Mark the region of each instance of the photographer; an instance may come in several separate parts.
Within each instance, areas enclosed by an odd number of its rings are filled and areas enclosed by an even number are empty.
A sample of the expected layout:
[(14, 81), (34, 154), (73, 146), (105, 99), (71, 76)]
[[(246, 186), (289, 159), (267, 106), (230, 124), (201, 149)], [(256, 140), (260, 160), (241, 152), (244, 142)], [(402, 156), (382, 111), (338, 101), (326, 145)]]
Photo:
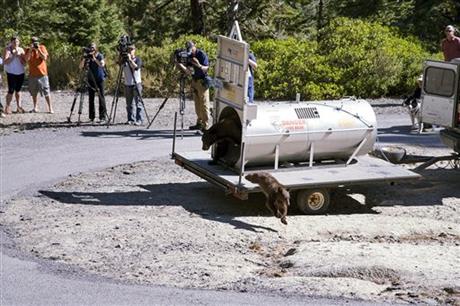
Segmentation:
[(130, 44), (127, 48), (127, 53), (120, 56), (120, 60), (123, 65), (123, 69), (125, 85), (126, 108), (127, 112), (127, 123), (131, 125), (143, 125), (144, 110), (141, 98), (142, 91), (141, 74), (142, 60), (135, 55), (135, 44)]
[(206, 79), (209, 66), (209, 62), (207, 54), (202, 50), (197, 48), (192, 40), (186, 43), (186, 48), (188, 56), (187, 64), (176, 62), (176, 65), (185, 73), (192, 74), (192, 79), (191, 86), (193, 98), (195, 105), (195, 110), (197, 117), (197, 121), (195, 125), (189, 127), (190, 130), (202, 130), (207, 129), (210, 116), (209, 95), (209, 86)]
[(105, 63), (103, 54), (97, 51), (97, 47), (95, 43), (91, 43), (87, 48), (84, 48), (84, 55), (80, 63), (80, 69), (87, 69), (88, 92), (89, 100), (89, 118), (92, 123), (95, 119), (95, 107), (94, 103), (95, 97), (95, 93), (98, 92), (99, 98), (99, 118), (101, 124), (105, 124), (107, 119), (105, 114), (107, 114), (104, 93), (104, 82), (106, 74), (104, 69)]
[(3, 53), (4, 63), (5, 70), (7, 74), (8, 91), (6, 97), (6, 105), (4, 110), (5, 114), (11, 114), (11, 104), (13, 97), (13, 93), (15, 96), (18, 113), (24, 113), (24, 110), (21, 106), (21, 90), (24, 80), (25, 72), (24, 68), (25, 60), (25, 54), (24, 50), (20, 46), (20, 41), (17, 36), (13, 36), (5, 49)]
[(48, 53), (46, 47), (42, 44), (40, 44), (38, 37), (32, 37), (30, 47), (26, 49), (25, 58), (28, 63), (29, 67), (29, 90), (31, 94), (33, 102), (33, 110), (30, 112), (38, 112), (38, 103), (37, 98), (38, 92), (42, 93), (45, 97), (49, 113), (54, 113), (51, 102), (50, 95), (50, 89), (48, 76), (47, 65)]

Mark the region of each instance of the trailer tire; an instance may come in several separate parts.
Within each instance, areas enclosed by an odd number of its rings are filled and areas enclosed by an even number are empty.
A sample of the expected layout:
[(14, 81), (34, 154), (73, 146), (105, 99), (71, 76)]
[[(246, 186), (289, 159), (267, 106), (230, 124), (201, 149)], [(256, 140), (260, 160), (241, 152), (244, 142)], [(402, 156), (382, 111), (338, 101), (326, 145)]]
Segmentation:
[(297, 206), (303, 214), (315, 215), (322, 214), (326, 213), (329, 207), (330, 203), (330, 192), (326, 189), (306, 190), (302, 190), (297, 193), (296, 200)]

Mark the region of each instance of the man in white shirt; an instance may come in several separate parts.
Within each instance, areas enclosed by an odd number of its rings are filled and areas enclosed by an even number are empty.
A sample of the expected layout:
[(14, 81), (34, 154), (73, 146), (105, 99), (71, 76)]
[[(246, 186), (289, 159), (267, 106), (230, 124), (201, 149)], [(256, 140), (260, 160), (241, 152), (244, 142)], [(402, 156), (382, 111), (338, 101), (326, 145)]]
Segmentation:
[(126, 105), (128, 124), (133, 125), (143, 125), (144, 117), (144, 112), (145, 112), (141, 96), (142, 92), (141, 71), (142, 64), (142, 60), (134, 54), (136, 49), (134, 44), (128, 45), (128, 53), (125, 58), (121, 58), (121, 61), (123, 61), (123, 69), (125, 84), (125, 89)]

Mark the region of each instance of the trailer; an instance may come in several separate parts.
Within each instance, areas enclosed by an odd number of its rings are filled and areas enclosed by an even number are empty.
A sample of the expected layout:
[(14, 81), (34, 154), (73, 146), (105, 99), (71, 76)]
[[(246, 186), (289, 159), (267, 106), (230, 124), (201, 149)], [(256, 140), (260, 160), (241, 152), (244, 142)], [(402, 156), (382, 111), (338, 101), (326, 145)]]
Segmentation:
[[(247, 170), (244, 174), (261, 171), (268, 172), (273, 176), (284, 186), (288, 189), (291, 195), (291, 199), (304, 214), (322, 214), (327, 212), (330, 204), (330, 193), (336, 189), (354, 185), (381, 183), (393, 184), (400, 181), (419, 179), (420, 175), (399, 166), (369, 155), (357, 157), (352, 164), (340, 163), (326, 163), (312, 167), (305, 165), (295, 165), (285, 168), (274, 169), (265, 167), (257, 167)], [(210, 152), (191, 151), (178, 153), (174, 152), (172, 156), (176, 164), (193, 173), (210, 183), (222, 189), (225, 193), (245, 201), (250, 193), (262, 192), (259, 186), (246, 180), (243, 175), (223, 165), (213, 163)]]
[(327, 212), (330, 202), (330, 194), (334, 189), (353, 185), (377, 183), (393, 183), (397, 181), (418, 179), (420, 175), (404, 168), (368, 154), (373, 149), (377, 134), (375, 113), (369, 103), (363, 100), (351, 98), (333, 101), (300, 102), (302, 101), (255, 104), (247, 103), (247, 93), (249, 46), (242, 40), (237, 21), (229, 37), (219, 36), (215, 80), (218, 85), (213, 106), (213, 123), (227, 121), (226, 129), (235, 128), (241, 137), (236, 141), (231, 141), (224, 138), (212, 146), (211, 152), (195, 150), (186, 152), (175, 152), (176, 130), (174, 132), (172, 156), (176, 164), (224, 190), (224, 192), (243, 200), (247, 199), (250, 193), (261, 192), (260, 187), (244, 179), (247, 174), (261, 171), (269, 173), (288, 189), (300, 210), (307, 214), (321, 214)]

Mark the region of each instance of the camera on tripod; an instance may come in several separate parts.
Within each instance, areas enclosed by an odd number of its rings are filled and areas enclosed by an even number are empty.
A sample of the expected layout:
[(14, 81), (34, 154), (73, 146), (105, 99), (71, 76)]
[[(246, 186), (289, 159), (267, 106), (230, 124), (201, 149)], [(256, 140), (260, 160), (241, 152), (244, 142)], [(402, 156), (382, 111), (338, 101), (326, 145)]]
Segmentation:
[(129, 59), (129, 46), (133, 44), (132, 43), (131, 40), (129, 36), (125, 34), (126, 35), (122, 35), (119, 39), (117, 49), (119, 53), (120, 58), (125, 62)]
[(83, 57), (85, 60), (89, 60), (92, 59), (95, 51), (95, 48), (91, 47), (83, 47), (82, 49), (83, 53)]
[(191, 64), (192, 57), (191, 56), (191, 52), (186, 49), (176, 49), (174, 52), (174, 59), (176, 63), (182, 64), (186, 66), (190, 66)]

